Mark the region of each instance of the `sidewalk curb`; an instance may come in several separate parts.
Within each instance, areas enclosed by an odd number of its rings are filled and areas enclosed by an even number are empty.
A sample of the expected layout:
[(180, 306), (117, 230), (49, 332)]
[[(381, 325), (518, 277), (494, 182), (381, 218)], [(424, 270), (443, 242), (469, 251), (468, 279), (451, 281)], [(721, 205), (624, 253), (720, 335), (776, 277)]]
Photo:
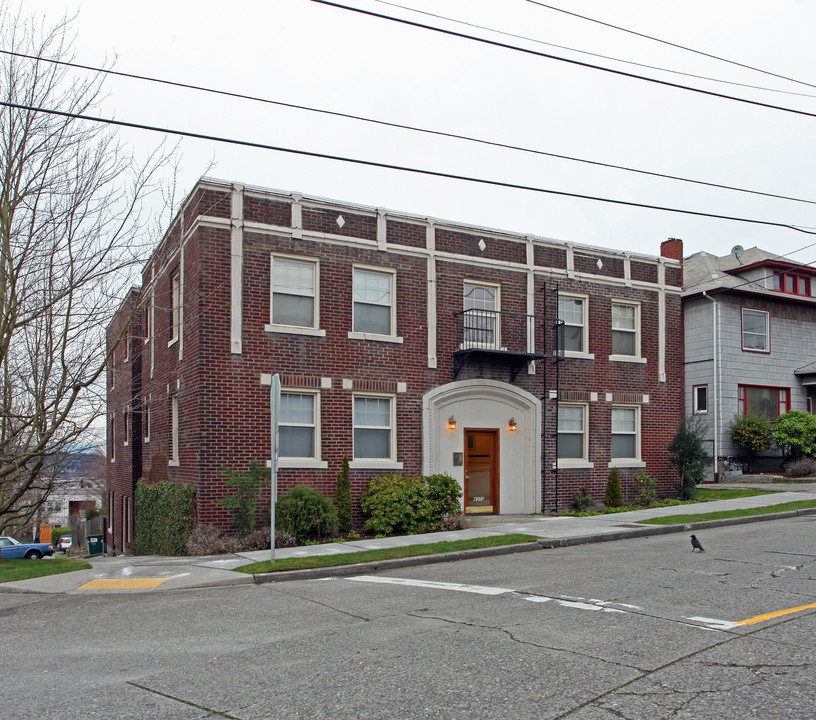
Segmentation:
[(575, 536), (570, 538), (541, 538), (534, 542), (485, 548), (424, 556), (419, 556), (322, 568), (253, 574), (254, 582), (258, 584), (339, 577), (344, 577), (413, 566), (417, 566), (548, 549), (606, 542), (690, 531), (695, 530), (791, 518), (816, 514), (816, 507), (743, 517), (703, 521), (663, 526), (645, 525), (641, 528), (635, 528)]

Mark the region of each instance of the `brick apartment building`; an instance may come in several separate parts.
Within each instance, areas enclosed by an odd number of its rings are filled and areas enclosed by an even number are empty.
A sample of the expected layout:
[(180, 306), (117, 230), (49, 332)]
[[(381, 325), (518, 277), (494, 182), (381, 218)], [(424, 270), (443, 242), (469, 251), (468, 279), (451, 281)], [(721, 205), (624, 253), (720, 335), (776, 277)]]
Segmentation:
[(620, 468), (626, 498), (631, 498), (634, 473), (643, 469), (658, 480), (659, 491), (670, 494), (676, 480), (665, 449), (683, 414), (682, 242), (664, 241), (658, 258), (503, 232), (317, 198), (204, 179), (197, 184), (142, 272), (142, 287), (131, 291), (109, 329), (109, 344), (124, 330), (126, 337), (113, 352), (108, 375), (108, 468), (112, 545), (127, 548), (133, 536), (133, 490), (138, 477), (195, 484), (198, 520), (228, 529), (228, 513), (218, 502), (224, 493), (220, 467), (246, 468), (252, 459), (270, 462), (270, 378), (277, 372), (282, 384), (279, 442), (279, 493), (301, 482), (331, 495), (344, 455), (350, 459), (353, 499), (357, 500), (372, 476), (385, 473), (449, 473), (462, 484), (464, 512), (533, 513), (567, 507), (581, 486), (601, 500), (611, 466)]

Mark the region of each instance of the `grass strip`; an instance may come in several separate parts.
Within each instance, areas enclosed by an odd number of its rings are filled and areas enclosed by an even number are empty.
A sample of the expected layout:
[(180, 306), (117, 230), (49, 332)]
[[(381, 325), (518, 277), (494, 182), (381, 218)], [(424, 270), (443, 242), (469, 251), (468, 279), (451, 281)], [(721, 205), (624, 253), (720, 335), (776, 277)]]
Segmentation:
[(7, 559), (0, 560), (0, 583), (34, 578), (86, 569), (91, 569), (91, 565), (83, 560), (71, 559), (60, 557), (47, 560)]
[(758, 507), (705, 513), (687, 514), (681, 514), (654, 518), (638, 521), (642, 524), (662, 525), (683, 524), (704, 521), (753, 516), (816, 507), (816, 500), (804, 500)]
[(338, 554), (333, 555), (278, 559), (273, 562), (269, 560), (238, 567), (236, 571), (251, 574), (342, 566), (365, 562), (373, 562), (401, 558), (422, 556), (532, 542), (536, 541), (539, 537), (525, 534), (512, 534), (462, 540), (441, 542)]
[(699, 500), (708, 501), (756, 496), (766, 494), (770, 494), (777, 491), (740, 488), (732, 488), (698, 487), (697, 496)]

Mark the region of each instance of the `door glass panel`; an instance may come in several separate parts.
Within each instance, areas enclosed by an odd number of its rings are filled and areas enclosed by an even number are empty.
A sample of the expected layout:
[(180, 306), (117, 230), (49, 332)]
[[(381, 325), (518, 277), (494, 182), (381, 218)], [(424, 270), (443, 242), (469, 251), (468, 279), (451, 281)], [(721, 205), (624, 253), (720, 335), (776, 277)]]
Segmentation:
[(493, 435), (485, 433), (472, 433), (467, 436), (467, 490), (466, 505), (470, 512), (492, 512), (494, 504), (492, 494), (492, 443)]

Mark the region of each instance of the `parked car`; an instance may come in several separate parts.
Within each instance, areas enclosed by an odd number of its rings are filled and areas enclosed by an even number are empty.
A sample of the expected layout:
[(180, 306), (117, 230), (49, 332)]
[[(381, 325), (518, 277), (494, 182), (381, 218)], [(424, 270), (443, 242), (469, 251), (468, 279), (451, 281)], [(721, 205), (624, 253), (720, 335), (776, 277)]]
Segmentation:
[(54, 554), (54, 547), (49, 543), (21, 543), (17, 540), (9, 536), (0, 536), (0, 556), (3, 559), (41, 559), (45, 556), (50, 556)]
[(64, 552), (72, 546), (72, 536), (69, 534), (63, 535), (57, 540), (56, 545), (57, 549), (61, 550)]

